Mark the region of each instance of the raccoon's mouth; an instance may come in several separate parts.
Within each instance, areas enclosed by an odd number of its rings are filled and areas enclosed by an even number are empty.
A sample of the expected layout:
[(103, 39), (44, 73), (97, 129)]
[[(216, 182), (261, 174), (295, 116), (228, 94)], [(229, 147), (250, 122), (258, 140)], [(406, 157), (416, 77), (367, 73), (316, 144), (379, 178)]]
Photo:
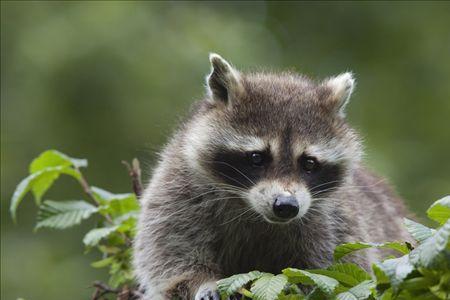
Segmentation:
[(296, 219), (295, 217), (287, 219), (285, 218), (281, 218), (277, 217), (274, 215), (270, 215), (262, 214), (263, 217), (266, 222), (273, 224), (287, 224), (291, 222)]

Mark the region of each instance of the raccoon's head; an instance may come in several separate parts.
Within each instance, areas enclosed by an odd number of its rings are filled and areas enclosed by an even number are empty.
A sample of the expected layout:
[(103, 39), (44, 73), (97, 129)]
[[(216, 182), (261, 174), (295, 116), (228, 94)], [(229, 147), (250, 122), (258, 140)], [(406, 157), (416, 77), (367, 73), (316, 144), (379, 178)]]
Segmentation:
[(354, 87), (354, 80), (351, 73), (345, 73), (319, 82), (315, 82), (303, 76), (290, 73), (273, 74), (267, 73), (241, 74), (219, 55), (211, 53), (210, 58), (212, 70), (207, 79), (207, 96), (191, 121), (187, 125), (183, 152), (189, 165), (199, 174), (222, 189), (240, 193), (241, 197), (247, 205), (271, 223), (285, 223), (305, 215), (316, 200), (330, 199), (333, 192), (348, 179), (349, 175), (360, 159), (360, 144), (355, 133), (345, 122), (345, 108)]

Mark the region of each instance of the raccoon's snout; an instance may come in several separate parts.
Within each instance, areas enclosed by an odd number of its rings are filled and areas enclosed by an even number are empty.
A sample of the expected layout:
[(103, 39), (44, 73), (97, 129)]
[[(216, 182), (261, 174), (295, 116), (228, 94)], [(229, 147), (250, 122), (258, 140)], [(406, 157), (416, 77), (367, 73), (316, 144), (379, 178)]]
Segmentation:
[(299, 212), (299, 204), (295, 196), (290, 195), (288, 196), (284, 195), (280, 195), (275, 198), (275, 200), (273, 204), (273, 211), (275, 215), (276, 216), (282, 219), (289, 219), (293, 218), (297, 216)]

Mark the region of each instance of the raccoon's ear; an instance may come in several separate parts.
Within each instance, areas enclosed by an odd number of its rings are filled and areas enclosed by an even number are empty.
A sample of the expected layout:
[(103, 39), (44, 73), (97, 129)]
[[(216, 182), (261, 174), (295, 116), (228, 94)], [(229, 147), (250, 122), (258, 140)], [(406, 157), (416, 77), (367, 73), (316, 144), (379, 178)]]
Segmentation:
[(347, 72), (325, 80), (324, 85), (329, 92), (329, 95), (326, 100), (328, 105), (331, 105), (332, 108), (339, 116), (344, 117), (345, 115), (345, 108), (349, 101), (351, 95), (353, 91), (355, 84), (355, 80), (352, 72)]
[(209, 59), (211, 64), (211, 72), (206, 79), (208, 99), (213, 102), (220, 101), (228, 105), (229, 105), (234, 98), (240, 95), (243, 91), (243, 89), (239, 72), (232, 67), (228, 62), (219, 55), (214, 53), (210, 53)]

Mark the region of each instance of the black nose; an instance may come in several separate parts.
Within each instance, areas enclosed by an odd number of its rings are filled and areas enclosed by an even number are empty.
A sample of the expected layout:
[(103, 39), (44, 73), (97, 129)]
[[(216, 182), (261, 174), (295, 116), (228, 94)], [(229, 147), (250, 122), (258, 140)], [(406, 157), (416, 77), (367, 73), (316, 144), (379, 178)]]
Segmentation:
[(289, 219), (294, 217), (298, 214), (299, 210), (299, 207), (297, 199), (293, 196), (277, 196), (273, 205), (273, 209), (274, 213), (277, 217), (285, 219)]

